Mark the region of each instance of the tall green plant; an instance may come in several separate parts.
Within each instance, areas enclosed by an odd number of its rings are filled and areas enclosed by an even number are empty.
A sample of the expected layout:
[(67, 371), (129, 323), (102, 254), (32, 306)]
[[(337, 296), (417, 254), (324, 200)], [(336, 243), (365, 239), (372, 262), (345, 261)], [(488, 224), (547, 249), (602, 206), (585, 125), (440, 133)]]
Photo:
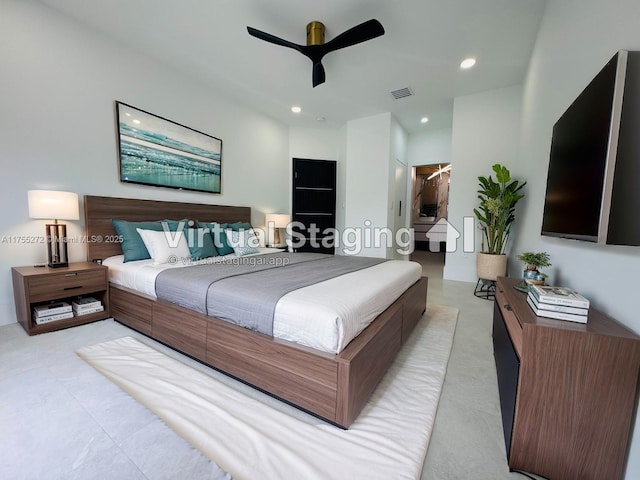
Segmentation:
[(527, 184), (515, 180), (511, 180), (510, 172), (506, 167), (496, 163), (492, 168), (496, 175), (497, 182), (491, 177), (478, 176), (479, 184), (478, 197), (480, 201), (479, 209), (474, 209), (475, 215), (484, 227), (484, 235), (486, 242), (486, 253), (493, 254), (500, 254), (504, 253), (511, 226), (515, 219), (515, 205), (525, 195), (518, 192)]

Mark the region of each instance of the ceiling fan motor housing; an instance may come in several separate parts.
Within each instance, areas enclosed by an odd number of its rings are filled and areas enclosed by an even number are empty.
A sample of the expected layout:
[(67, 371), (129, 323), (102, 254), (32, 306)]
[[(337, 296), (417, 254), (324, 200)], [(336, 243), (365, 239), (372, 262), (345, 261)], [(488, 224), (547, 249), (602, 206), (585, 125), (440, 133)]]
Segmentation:
[(307, 25), (306, 30), (307, 35), (306, 40), (307, 40), (306, 45), (321, 45), (325, 43), (325, 28), (324, 24), (318, 21), (312, 21)]

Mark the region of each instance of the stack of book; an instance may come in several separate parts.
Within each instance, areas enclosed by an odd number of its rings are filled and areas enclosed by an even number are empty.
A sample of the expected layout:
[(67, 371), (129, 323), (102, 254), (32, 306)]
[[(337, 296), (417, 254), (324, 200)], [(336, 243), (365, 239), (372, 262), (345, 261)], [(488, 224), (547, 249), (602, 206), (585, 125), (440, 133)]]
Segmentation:
[(535, 285), (529, 285), (529, 290), (527, 301), (534, 312), (538, 316), (583, 323), (587, 323), (589, 307), (590, 302), (585, 297), (574, 291), (566, 287), (545, 286)]
[(104, 307), (101, 302), (93, 297), (80, 297), (72, 301), (73, 313), (78, 316), (104, 311)]
[(72, 306), (65, 302), (58, 302), (54, 303), (50, 303), (45, 305), (38, 305), (33, 307), (32, 318), (35, 323), (39, 325), (55, 321), (64, 320), (64, 319), (73, 318), (74, 314), (72, 310)]

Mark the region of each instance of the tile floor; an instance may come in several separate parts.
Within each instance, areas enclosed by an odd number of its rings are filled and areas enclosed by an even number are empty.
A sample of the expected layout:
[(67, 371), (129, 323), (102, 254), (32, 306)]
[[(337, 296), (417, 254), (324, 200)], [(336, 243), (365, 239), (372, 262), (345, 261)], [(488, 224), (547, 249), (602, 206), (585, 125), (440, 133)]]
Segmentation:
[[(17, 323), (0, 327), (0, 479), (119, 479), (223, 479), (225, 474), (203, 457), (153, 415), (88, 366), (74, 354), (76, 348), (127, 335), (141, 336), (111, 319), (91, 324), (29, 338)], [(526, 478), (516, 473), (509, 473), (505, 457), (491, 340), (491, 322), (492, 302), (473, 297), (473, 284), (443, 280), (434, 276), (429, 281), (428, 302), (457, 306), (460, 312), (452, 354), (422, 477), (430, 480), (501, 479)], [(193, 362), (199, 369), (207, 368)]]
[(423, 268), (423, 275), (432, 278), (443, 278), (443, 271), (445, 260), (445, 252), (433, 252), (422, 250), (416, 250), (411, 254), (410, 259), (421, 264)]

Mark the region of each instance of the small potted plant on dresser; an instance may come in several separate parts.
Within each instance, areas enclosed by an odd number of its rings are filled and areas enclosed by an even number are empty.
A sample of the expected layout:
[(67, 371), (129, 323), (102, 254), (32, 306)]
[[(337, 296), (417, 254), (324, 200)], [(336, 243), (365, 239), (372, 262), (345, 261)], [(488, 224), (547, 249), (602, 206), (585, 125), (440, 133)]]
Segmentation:
[(517, 203), (525, 195), (520, 192), (527, 183), (511, 179), (510, 171), (503, 165), (495, 164), (492, 168), (496, 175), (496, 181), (491, 176), (487, 177), (482, 176), (478, 177), (479, 183), (478, 197), (480, 201), (479, 207), (473, 210), (483, 229), (483, 250), (477, 254), (477, 275), (480, 280), (496, 281), (497, 276), (506, 276), (507, 258), (505, 251), (512, 224), (515, 220), (515, 207)]
[(549, 253), (545, 252), (525, 252), (517, 255), (517, 258), (525, 263), (525, 267), (523, 273), (523, 280), (528, 284), (544, 285), (547, 275), (540, 272), (540, 268), (550, 267), (551, 266)]

